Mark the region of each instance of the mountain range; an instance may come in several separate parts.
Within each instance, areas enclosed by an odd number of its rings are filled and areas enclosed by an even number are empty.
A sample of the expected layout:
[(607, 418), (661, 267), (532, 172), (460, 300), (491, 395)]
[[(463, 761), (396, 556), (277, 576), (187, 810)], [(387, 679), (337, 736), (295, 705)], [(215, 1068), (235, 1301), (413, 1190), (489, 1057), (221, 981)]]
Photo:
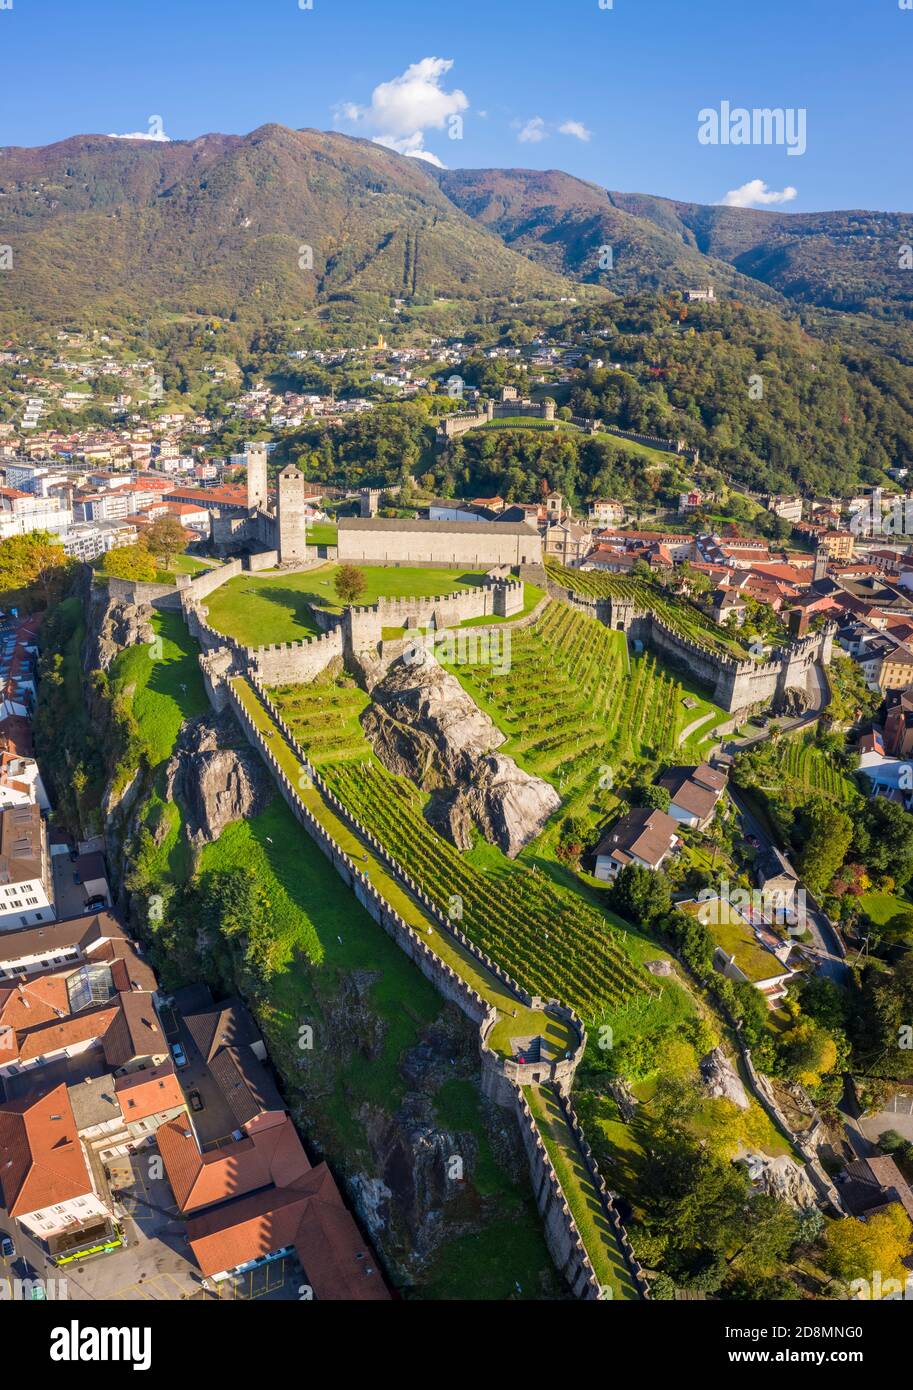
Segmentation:
[(913, 318), (913, 272), (900, 269), (901, 247), (913, 243), (913, 214), (862, 211), (794, 214), (685, 203), (643, 194), (617, 193), (555, 170), (441, 170), (368, 141), (337, 134), (267, 125), (245, 136), (211, 134), (186, 142), (157, 142), (86, 135), (41, 148), (0, 147), (0, 243), (13, 247), (13, 269), (0, 277), (0, 320), (49, 322), (194, 313), (262, 320), (299, 317), (319, 303), (365, 294), (516, 301), (684, 288), (713, 283), (720, 294), (786, 308), (791, 304), (891, 320)]

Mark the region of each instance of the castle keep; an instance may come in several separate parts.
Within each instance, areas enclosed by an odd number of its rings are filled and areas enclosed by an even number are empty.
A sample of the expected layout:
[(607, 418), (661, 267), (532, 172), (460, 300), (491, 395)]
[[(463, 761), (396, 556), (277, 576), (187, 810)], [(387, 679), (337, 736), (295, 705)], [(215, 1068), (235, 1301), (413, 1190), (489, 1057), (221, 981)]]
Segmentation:
[[(341, 518), (338, 529), (338, 561), (390, 566), (459, 567), (486, 569), (501, 566), (538, 566), (542, 564), (542, 540), (536, 529), (522, 523), (456, 522), (382, 518), (373, 515)], [(266, 445), (253, 443), (248, 454), (246, 506), (225, 504), (212, 517), (213, 542), (221, 554), (250, 552), (250, 568), (297, 567), (319, 557), (315, 548), (307, 546), (306, 485), (303, 473), (291, 464), (279, 473), (276, 511), (268, 507)]]

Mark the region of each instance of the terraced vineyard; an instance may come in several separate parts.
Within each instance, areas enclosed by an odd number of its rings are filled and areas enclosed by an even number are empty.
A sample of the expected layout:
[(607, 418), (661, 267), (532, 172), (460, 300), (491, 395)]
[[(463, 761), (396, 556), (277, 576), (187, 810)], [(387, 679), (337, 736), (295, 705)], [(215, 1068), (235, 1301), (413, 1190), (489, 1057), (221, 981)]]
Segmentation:
[(734, 638), (729, 637), (693, 604), (684, 599), (675, 599), (662, 594), (656, 587), (645, 580), (595, 571), (579, 571), (548, 562), (545, 568), (553, 582), (583, 597), (592, 599), (613, 598), (630, 600), (638, 607), (655, 613), (675, 633), (718, 654), (742, 660), (750, 657), (747, 649)]
[(817, 793), (822, 794), (842, 804), (849, 802), (857, 794), (850, 779), (837, 767), (816, 744), (812, 734), (780, 739), (772, 753), (772, 758), (784, 780), (807, 793)]
[(369, 698), (349, 676), (332, 676), (324, 673), (311, 683), (287, 685), (274, 689), (271, 694), (286, 720), (316, 766), (322, 766), (324, 762), (349, 759), (364, 760), (370, 750), (366, 742), (359, 717), (370, 702)]
[(543, 874), (516, 866), (495, 879), (474, 868), (455, 848), (428, 825), (421, 813), (421, 799), (411, 783), (375, 765), (346, 762), (323, 766), (322, 775), (339, 798), (375, 834), (445, 914), (459, 904), (459, 927), (530, 991), (569, 1003), (591, 1022), (647, 987), (647, 978), (627, 957), (620, 935), (602, 915), (579, 898), (562, 896)]
[[(596, 785), (601, 765), (615, 766), (643, 757), (673, 761), (681, 756), (678, 740), (683, 727), (716, 708), (704, 700), (686, 709), (689, 692), (650, 655), (629, 660), (625, 636), (561, 602), (550, 602), (534, 626), (512, 631), (511, 666), (508, 674), (500, 674), (489, 666), (457, 665), (451, 669), (511, 740), (506, 749), (530, 771), (549, 779), (569, 798), (577, 788)], [(709, 733), (714, 724), (708, 720), (696, 736), (699, 740)]]
[(478, 869), (428, 824), (421, 812), (425, 797), (407, 779), (390, 774), (375, 758), (357, 720), (367, 698), (362, 691), (345, 686), (344, 679), (282, 687), (269, 692), (295, 736), (334, 793), (357, 818), (370, 828), (442, 911), (449, 914), (455, 900), (460, 900), (460, 928), (530, 991), (567, 1001), (591, 1022), (649, 988), (648, 977), (628, 958), (619, 933), (597, 910), (572, 894), (563, 894), (541, 873), (514, 865), (495, 878)]

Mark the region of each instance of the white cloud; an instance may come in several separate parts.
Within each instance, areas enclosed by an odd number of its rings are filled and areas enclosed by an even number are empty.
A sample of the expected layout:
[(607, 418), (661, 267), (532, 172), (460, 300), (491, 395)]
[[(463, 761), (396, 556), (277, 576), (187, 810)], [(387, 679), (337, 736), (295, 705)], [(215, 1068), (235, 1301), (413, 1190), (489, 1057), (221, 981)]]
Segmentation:
[(444, 168), (439, 159), (424, 148), (424, 133), (428, 130), (441, 130), (452, 119), (469, 108), (469, 99), (458, 87), (447, 92), (441, 83), (453, 65), (453, 60), (429, 57), (411, 65), (400, 75), (375, 87), (368, 107), (351, 102), (340, 103), (333, 111), (337, 121), (361, 127), (370, 132), (374, 141), (408, 156), (423, 159)]
[(423, 136), (421, 132), (415, 132), (411, 136), (401, 139), (391, 136), (375, 136), (373, 142), (382, 145), (408, 157), (420, 159), (440, 168), (446, 167), (439, 158), (430, 151), (424, 148), (423, 141)]
[(519, 130), (517, 139), (521, 143), (538, 143), (549, 137), (544, 119), (537, 116), (527, 121)]
[(568, 136), (573, 137), (583, 142), (589, 142), (593, 133), (582, 123), (574, 120), (568, 120), (559, 126), (559, 133)]
[(123, 134), (111, 133), (108, 138), (139, 140), (158, 142), (171, 142), (171, 138), (165, 132), (163, 118), (159, 115), (153, 115), (148, 118), (148, 126), (145, 131)]
[(754, 179), (737, 188), (726, 193), (719, 205), (731, 207), (744, 208), (787, 203), (797, 198), (797, 189), (789, 185), (781, 191), (771, 190), (762, 179)]

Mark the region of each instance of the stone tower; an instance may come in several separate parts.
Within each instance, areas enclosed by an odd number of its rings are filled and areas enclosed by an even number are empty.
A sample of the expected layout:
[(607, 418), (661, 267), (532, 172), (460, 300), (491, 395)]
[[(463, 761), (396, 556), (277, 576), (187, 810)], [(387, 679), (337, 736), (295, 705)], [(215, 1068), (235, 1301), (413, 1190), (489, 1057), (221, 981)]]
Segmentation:
[(303, 563), (307, 557), (306, 552), (305, 483), (304, 475), (294, 465), (289, 465), (278, 474), (278, 540), (279, 562), (282, 566)]
[(267, 509), (267, 451), (265, 443), (252, 443), (247, 452), (247, 505), (249, 510)]

